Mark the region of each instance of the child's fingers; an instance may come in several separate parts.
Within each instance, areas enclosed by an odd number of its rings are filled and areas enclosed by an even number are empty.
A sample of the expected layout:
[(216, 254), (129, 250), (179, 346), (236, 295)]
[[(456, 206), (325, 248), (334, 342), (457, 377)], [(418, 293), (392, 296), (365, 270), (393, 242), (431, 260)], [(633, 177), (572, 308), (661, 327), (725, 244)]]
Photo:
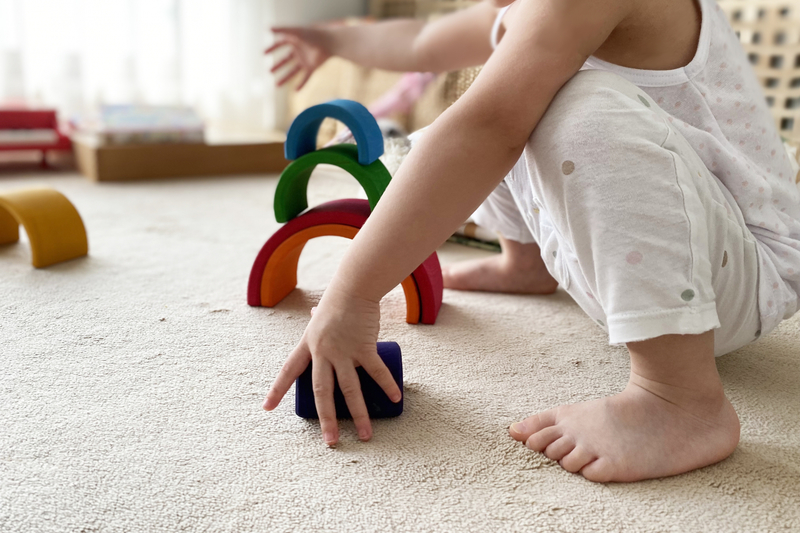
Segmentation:
[(282, 86), (285, 84), (292, 78), (301, 71), (302, 68), (299, 66), (297, 66), (293, 69), (286, 75), (277, 83), (277, 86)]
[(312, 367), (312, 387), (324, 441), (330, 446), (335, 445), (338, 440), (338, 428), (333, 397), (334, 383), (334, 379), (333, 368), (329, 361), (319, 357), (314, 363)]
[(342, 131), (324, 145), (324, 147), (328, 147), (347, 142), (349, 140), (352, 138), (352, 133), (348, 128), (344, 128)]
[(275, 72), (291, 61), (296, 57), (294, 53), (295, 52), (292, 52), (276, 64), (270, 69), (270, 72), (274, 73)]
[(310, 78), (313, 71), (309, 69), (310, 70), (307, 70), (296, 90), (300, 91)]
[(278, 49), (288, 45), (293, 44), (289, 41), (284, 39), (285, 40), (280, 40), (276, 42), (264, 51), (264, 54), (267, 54), (273, 52)]
[(370, 420), (362, 393), (360, 381), (355, 368), (349, 362), (336, 367), (335, 368), (336, 379), (344, 397), (359, 436), (359, 440), (366, 441), (372, 437), (372, 432)]
[(300, 374), (305, 371), (311, 359), (311, 354), (305, 342), (301, 341), (286, 360), (279, 373), (269, 390), (263, 406), (264, 410), (271, 411), (276, 407)]
[(290, 27), (271, 27), (271, 31), (274, 33), (279, 34), (298, 35), (304, 28)]
[(383, 390), (391, 400), (396, 403), (402, 399), (402, 394), (391, 373), (375, 351), (373, 356), (368, 357), (363, 360), (359, 360), (359, 362), (367, 372)]

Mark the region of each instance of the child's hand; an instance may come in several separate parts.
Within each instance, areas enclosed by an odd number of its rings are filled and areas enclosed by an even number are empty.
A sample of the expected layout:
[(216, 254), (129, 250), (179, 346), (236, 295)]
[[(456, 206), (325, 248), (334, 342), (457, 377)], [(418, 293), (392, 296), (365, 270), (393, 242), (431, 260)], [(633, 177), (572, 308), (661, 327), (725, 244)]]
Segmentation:
[(264, 409), (273, 411), (296, 379), (306, 368), (309, 362), (313, 360), (312, 377), (315, 400), (324, 440), (329, 445), (337, 444), (339, 435), (333, 397), (334, 379), (337, 380), (353, 419), (360, 439), (366, 441), (372, 437), (371, 426), (356, 370), (356, 366), (362, 366), (373, 379), (377, 382), (392, 401), (400, 401), (401, 393), (390, 372), (378, 355), (376, 346), (379, 329), (379, 303), (353, 297), (329, 288), (316, 308), (301, 340), (284, 364), (278, 376), (272, 385), (264, 403)]
[(265, 54), (272, 53), (283, 47), (290, 47), (290, 53), (272, 67), (271, 72), (274, 73), (285, 66), (291, 66), (290, 71), (277, 82), (277, 86), (282, 86), (297, 75), (302, 74), (302, 79), (296, 90), (299, 90), (304, 86), (314, 71), (328, 59), (331, 55), (328, 44), (327, 34), (325, 28), (299, 27), (277, 27), (271, 29), (276, 39), (275, 43), (265, 51)]

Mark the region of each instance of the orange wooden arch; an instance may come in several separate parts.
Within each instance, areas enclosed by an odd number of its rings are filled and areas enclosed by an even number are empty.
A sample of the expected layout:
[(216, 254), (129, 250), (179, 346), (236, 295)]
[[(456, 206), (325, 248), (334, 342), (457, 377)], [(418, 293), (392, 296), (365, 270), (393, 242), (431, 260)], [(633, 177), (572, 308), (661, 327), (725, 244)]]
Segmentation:
[[(265, 307), (273, 307), (285, 298), (297, 286), (297, 270), (299, 258), (307, 242), (313, 238), (325, 236), (335, 236), (353, 239), (360, 229), (355, 227), (341, 224), (322, 224), (303, 229), (292, 235), (282, 242), (270, 256), (264, 269), (261, 281), (261, 305)], [(406, 323), (415, 324), (419, 323), (421, 316), (421, 308), (419, 292), (414, 278), (411, 274), (400, 283), (404, 292), (407, 308)]]

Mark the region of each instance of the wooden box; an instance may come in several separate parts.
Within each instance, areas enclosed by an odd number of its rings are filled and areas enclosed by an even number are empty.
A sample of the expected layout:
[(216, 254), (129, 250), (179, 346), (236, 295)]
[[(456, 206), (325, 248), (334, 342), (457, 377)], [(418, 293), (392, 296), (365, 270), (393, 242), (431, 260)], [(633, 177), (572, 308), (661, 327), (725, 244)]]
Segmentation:
[(125, 181), (180, 177), (280, 173), (289, 163), (284, 157), (283, 141), (235, 144), (176, 143), (99, 146), (77, 136), (72, 140), (79, 172), (95, 181)]

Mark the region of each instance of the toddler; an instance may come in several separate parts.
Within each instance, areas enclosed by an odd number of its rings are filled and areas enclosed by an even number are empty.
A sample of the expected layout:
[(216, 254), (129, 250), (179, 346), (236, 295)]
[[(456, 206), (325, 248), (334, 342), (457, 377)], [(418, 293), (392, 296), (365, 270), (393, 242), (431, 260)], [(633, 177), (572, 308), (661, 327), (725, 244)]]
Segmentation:
[(269, 51), (286, 48), (290, 52), (274, 69), (289, 68), (279, 83), (301, 74), (304, 80), (332, 54), (362, 65), (400, 71), (442, 72), (486, 63), (468, 91), (430, 126), (408, 155), (369, 220), (352, 243), (302, 337), (270, 389), (263, 408), (272, 410), (312, 359), (314, 390), (324, 441), (333, 446), (339, 438), (332, 396), (335, 375), (347, 400), (360, 439), (368, 440), (372, 433), (355, 368), (361, 364), (395, 402), (401, 393), (376, 353), (380, 298), (407, 276), (472, 213), (478, 223), (501, 234), (502, 255), (444, 268), (445, 287), (457, 289), (549, 294), (560, 284), (615, 344), (626, 344), (632, 361), (628, 385), (617, 395), (540, 412), (510, 426), (510, 436), (592, 481), (632, 481), (678, 474), (720, 461), (732, 453), (739, 440), (739, 418), (724, 393), (714, 358), (754, 341), (797, 312), (800, 289), (800, 192), (756, 79), (733, 31), (713, 0), (492, 0), (428, 23), (403, 19), (355, 27), (274, 29), (279, 40)]

